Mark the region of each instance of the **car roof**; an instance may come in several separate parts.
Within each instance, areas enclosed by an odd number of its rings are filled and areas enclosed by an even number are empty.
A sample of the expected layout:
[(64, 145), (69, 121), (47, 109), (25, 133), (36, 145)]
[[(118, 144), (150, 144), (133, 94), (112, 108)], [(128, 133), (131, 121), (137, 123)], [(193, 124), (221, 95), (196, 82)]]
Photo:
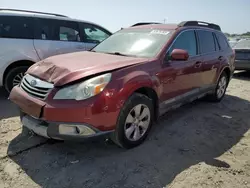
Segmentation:
[(177, 24), (144, 24), (146, 25), (131, 26), (133, 27), (123, 28), (127, 30), (140, 29), (149, 29), (162, 30), (166, 30), (170, 31), (180, 29), (180, 30), (191, 29), (198, 29), (211, 31), (215, 32), (222, 33), (221, 31), (210, 28), (199, 26), (180, 26)]
[(109, 30), (102, 26), (93, 22), (88, 21), (84, 20), (76, 19), (68, 17), (63, 15), (56, 14), (52, 15), (54, 14), (49, 15), (51, 14), (35, 13), (24, 12), (6, 11), (0, 11), (0, 16), (12, 16), (29, 17), (45, 18), (48, 19), (59, 20), (72, 21), (81, 22), (95, 25), (99, 27), (103, 28), (109, 32), (111, 33), (113, 33), (109, 31)]

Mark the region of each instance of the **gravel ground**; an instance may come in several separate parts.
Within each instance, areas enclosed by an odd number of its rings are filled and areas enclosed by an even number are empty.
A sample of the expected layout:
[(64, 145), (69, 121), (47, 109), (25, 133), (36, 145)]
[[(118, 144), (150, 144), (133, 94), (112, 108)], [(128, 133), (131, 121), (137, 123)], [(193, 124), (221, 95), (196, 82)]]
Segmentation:
[(222, 102), (217, 104), (200, 101), (194, 102), (176, 110), (168, 113), (155, 124), (149, 137), (144, 144), (136, 148), (129, 150), (120, 149), (108, 141), (103, 141), (84, 143), (75, 143), (50, 141), (26, 132), (21, 128), (16, 107), (8, 101), (6, 95), (0, 90), (0, 188), (10, 187), (15, 188), (45, 187), (62, 188), (67, 187), (102, 188), (141, 187), (156, 188), (169, 187), (173, 188), (188, 187), (210, 187), (243, 188), (250, 187), (250, 93), (250, 74), (242, 72), (236, 74), (228, 89), (227, 94)]

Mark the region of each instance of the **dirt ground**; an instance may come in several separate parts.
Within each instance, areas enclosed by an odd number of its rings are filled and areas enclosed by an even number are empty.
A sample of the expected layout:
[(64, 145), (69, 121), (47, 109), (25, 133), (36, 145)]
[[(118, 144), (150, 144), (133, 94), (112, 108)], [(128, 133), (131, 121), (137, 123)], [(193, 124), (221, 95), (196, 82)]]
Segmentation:
[(203, 187), (250, 188), (250, 73), (236, 73), (228, 88), (227, 94), (222, 102), (216, 104), (203, 101), (198, 101), (168, 113), (155, 124), (149, 137), (144, 144), (136, 148), (129, 150), (120, 149), (115, 145), (107, 141), (103, 141), (84, 143), (58, 142), (47, 140), (22, 130), (20, 124), (16, 107), (7, 100), (4, 92), (0, 90), (0, 188), (10, 187), (15, 188), (45, 187), (62, 188), (70, 187), (75, 188), (119, 188), (123, 187), (146, 188), (156, 188), (169, 187), (173, 188), (190, 187)]

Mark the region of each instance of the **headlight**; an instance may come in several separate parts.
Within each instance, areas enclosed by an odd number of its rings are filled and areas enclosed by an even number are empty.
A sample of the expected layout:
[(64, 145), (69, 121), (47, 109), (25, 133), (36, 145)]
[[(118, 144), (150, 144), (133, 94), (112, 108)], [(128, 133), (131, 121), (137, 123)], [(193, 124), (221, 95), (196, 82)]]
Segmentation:
[(68, 99), (83, 100), (91, 97), (94, 96), (103, 91), (103, 90), (110, 81), (111, 79), (111, 73), (106, 73), (108, 74), (101, 75), (90, 79), (81, 83), (66, 87), (59, 90), (54, 97), (54, 99)]

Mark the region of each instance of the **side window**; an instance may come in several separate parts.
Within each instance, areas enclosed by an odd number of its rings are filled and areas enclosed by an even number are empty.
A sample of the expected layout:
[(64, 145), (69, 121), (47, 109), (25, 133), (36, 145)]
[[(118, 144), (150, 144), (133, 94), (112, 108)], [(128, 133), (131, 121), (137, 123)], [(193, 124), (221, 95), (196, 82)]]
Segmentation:
[(216, 36), (218, 40), (219, 44), (221, 50), (225, 50), (225, 49), (229, 48), (229, 45), (227, 40), (226, 37), (225, 37), (221, 34), (217, 34), (216, 32)]
[(67, 41), (81, 42), (80, 36), (78, 24), (75, 22), (61, 20), (47, 19), (40, 18), (36, 19), (36, 27), (35, 38), (37, 39), (44, 40), (48, 40)]
[(0, 37), (4, 38), (8, 38), (27, 39), (33, 39), (33, 32), (34, 28), (33, 19), (29, 17), (10, 16), (0, 16)]
[(201, 54), (210, 53), (216, 51), (215, 46), (214, 40), (213, 33), (209, 31), (205, 31), (199, 30), (197, 32), (198, 34), (200, 46), (200, 52)]
[(221, 50), (220, 49), (218, 42), (218, 41), (215, 34), (213, 33), (215, 45), (216, 52), (217, 51)]
[(197, 46), (195, 32), (193, 31), (185, 31), (179, 35), (176, 39), (171, 47), (168, 52), (169, 54), (175, 49), (182, 49), (188, 51), (190, 57), (193, 56), (197, 55)]
[(60, 21), (59, 28), (59, 40), (62, 41), (68, 41), (79, 42), (81, 41), (80, 37), (80, 33), (78, 25), (78, 23), (69, 21)]
[(112, 34), (99, 27), (91, 24), (84, 23), (80, 23), (81, 27), (81, 31), (83, 40), (84, 42), (93, 43), (99, 43), (107, 38)]
[(36, 25), (35, 30), (35, 39), (46, 40), (57, 40), (56, 35), (56, 21), (52, 19), (35, 18)]

